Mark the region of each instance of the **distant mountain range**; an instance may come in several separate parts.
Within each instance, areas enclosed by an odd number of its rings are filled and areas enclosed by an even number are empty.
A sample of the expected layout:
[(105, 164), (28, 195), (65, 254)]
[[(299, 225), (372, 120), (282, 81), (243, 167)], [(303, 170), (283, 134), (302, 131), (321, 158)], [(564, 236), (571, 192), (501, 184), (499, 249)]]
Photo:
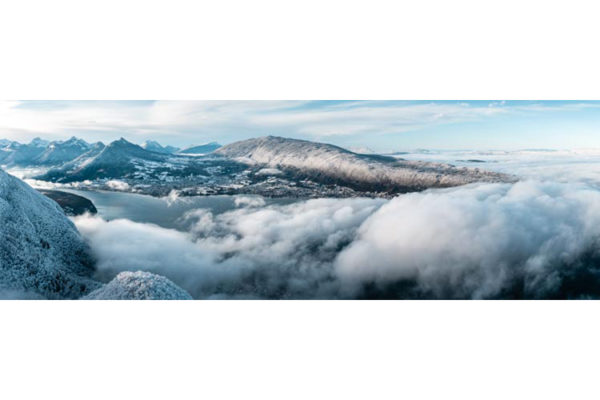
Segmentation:
[(156, 144), (146, 142), (146, 149), (121, 138), (105, 146), (100, 143), (94, 146), (73, 160), (51, 169), (35, 179), (63, 183), (117, 179), (129, 181), (133, 184), (144, 182), (152, 187), (165, 190), (177, 181), (189, 181), (188, 177), (196, 177), (196, 183), (202, 181), (202, 177), (206, 177), (212, 174), (206, 168), (212, 166), (211, 159), (201, 159), (187, 155), (170, 153), (165, 151), (152, 151), (147, 149), (148, 148), (156, 148)]
[(10, 142), (0, 149), (0, 164), (9, 165), (32, 165), (36, 163), (36, 159), (42, 155), (46, 149), (48, 142), (37, 138), (26, 144), (21, 144), (15, 141)]
[(164, 147), (159, 143), (157, 141), (149, 140), (145, 142), (139, 147), (141, 147), (146, 150), (161, 153), (168, 154), (172, 154), (177, 153), (180, 149), (176, 147), (170, 146), (164, 146)]
[(25, 166), (58, 165), (69, 161), (88, 151), (92, 145), (80, 139), (73, 137), (65, 141), (53, 141), (51, 142), (37, 138), (26, 144), (22, 144), (16, 141), (0, 140), (0, 164), (10, 166)]
[(90, 150), (91, 145), (83, 140), (73, 137), (66, 141), (50, 142), (39, 156), (34, 159), (34, 164), (45, 165), (55, 165), (64, 163), (74, 159)]
[[(73, 137), (64, 141), (47, 141), (40, 138), (35, 138), (31, 142), (24, 144), (18, 142), (5, 139), (0, 139), (0, 165), (8, 167), (49, 166), (47, 167), (60, 166), (66, 163), (74, 161), (79, 157), (84, 155), (88, 158), (103, 148), (104, 144), (100, 142), (93, 144), (88, 143), (84, 140)], [(148, 140), (138, 147), (150, 152), (165, 154), (202, 155), (206, 155), (222, 146), (214, 141), (205, 145), (195, 146), (191, 146), (182, 150), (173, 146), (163, 146), (156, 141)], [(93, 154), (85, 154), (92, 150)]]
[[(47, 171), (35, 177), (39, 180), (68, 184), (76, 182), (80, 186), (111, 190), (129, 190), (159, 196), (167, 195), (171, 190), (178, 190), (183, 195), (234, 194), (258, 194), (271, 197), (348, 197), (359, 196), (384, 197), (402, 193), (440, 187), (451, 187), (479, 181), (490, 182), (514, 181), (514, 177), (475, 168), (456, 167), (448, 164), (404, 160), (381, 155), (356, 153), (333, 145), (273, 136), (269, 136), (236, 142), (222, 147), (216, 143), (190, 147), (182, 150), (162, 146), (154, 141), (148, 141), (140, 146), (123, 139), (117, 140), (106, 146), (101, 143), (89, 144), (75, 137), (66, 141), (46, 143), (40, 139), (25, 145), (11, 142), (1, 149), (0, 163), (8, 166), (45, 167)], [(111, 180), (121, 180), (124, 184), (110, 184)]]

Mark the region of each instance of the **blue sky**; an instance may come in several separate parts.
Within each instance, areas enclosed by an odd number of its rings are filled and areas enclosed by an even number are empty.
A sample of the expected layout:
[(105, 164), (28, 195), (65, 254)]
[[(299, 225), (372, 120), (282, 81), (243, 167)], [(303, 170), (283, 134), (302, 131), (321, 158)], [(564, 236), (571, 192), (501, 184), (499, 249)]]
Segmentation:
[(274, 135), (326, 142), (348, 147), (367, 147), (380, 152), (407, 150), (418, 148), (439, 149), (512, 149), (535, 148), (579, 148), (600, 147), (600, 101), (145, 101), (0, 101), (0, 138), (28, 141), (37, 136), (52, 139), (65, 139), (72, 136), (77, 136), (89, 141), (109, 141), (123, 137), (138, 144), (150, 138), (165, 144), (180, 146), (216, 141), (224, 144), (238, 140), (265, 135)]

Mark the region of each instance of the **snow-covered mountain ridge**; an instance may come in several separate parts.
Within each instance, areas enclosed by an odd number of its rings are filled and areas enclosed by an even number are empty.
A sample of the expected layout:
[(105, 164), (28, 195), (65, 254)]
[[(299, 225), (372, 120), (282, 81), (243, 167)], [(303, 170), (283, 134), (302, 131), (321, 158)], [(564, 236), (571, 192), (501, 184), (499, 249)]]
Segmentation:
[(514, 180), (514, 178), (503, 174), (485, 171), (475, 168), (460, 168), (447, 164), (418, 161), (410, 161), (375, 155), (358, 154), (333, 145), (272, 136), (268, 136), (234, 143), (221, 148), (214, 153), (251, 165), (260, 165), (272, 168), (291, 169), (315, 179), (345, 184), (351, 187), (375, 190), (411, 191), (435, 187), (451, 187), (480, 181), (489, 182), (501, 182)]
[[(100, 143), (81, 146), (77, 139), (58, 143), (52, 142), (45, 148), (41, 148), (42, 154), (54, 154), (54, 148), (75, 145), (77, 151), (70, 153), (63, 151), (53, 158), (58, 163), (29, 176), (37, 180), (104, 190), (124, 190), (164, 197), (174, 190), (185, 196), (221, 194), (256, 194), (271, 197), (391, 197), (400, 193), (455, 186), (476, 182), (514, 182), (514, 177), (469, 166), (460, 167), (440, 162), (419, 161), (372, 154), (361, 154), (328, 144), (270, 136), (232, 143), (207, 154), (184, 154), (186, 150), (172, 154), (155, 141), (148, 141), (141, 147), (122, 138), (107, 145)], [(33, 167), (52, 163), (41, 163), (39, 154), (32, 162)], [(60, 164), (58, 155), (69, 154), (61, 159), (74, 158)], [(123, 181), (118, 186), (112, 185), (113, 180)]]

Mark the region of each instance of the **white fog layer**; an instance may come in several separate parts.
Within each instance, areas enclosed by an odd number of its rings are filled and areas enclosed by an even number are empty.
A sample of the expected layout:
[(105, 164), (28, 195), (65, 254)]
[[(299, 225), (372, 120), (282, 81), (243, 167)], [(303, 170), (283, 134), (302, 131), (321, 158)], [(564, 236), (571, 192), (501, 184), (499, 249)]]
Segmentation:
[[(600, 235), (600, 194), (595, 185), (596, 171), (587, 160), (561, 159), (562, 176), (572, 176), (571, 184), (555, 178), (556, 169), (539, 167), (539, 177), (530, 176), (516, 183), (479, 183), (448, 189), (431, 189), (423, 192), (399, 195), (390, 200), (358, 198), (302, 200), (290, 205), (265, 205), (259, 200), (239, 199), (236, 209), (216, 215), (205, 209), (190, 210), (183, 218), (189, 222), (187, 231), (178, 231), (122, 219), (108, 222), (97, 216), (81, 216), (74, 219), (75, 224), (89, 243), (97, 260), (96, 278), (107, 283), (120, 272), (143, 270), (165, 276), (196, 298), (585, 298), (600, 296), (600, 256), (598, 252)], [(493, 169), (507, 173), (525, 172), (530, 159), (520, 164), (518, 154), (509, 161), (496, 161)], [(545, 154), (543, 164), (549, 167), (553, 164)]]
[[(218, 163), (219, 174), (236, 176), (254, 190), (239, 191), (234, 181), (218, 184), (233, 189), (220, 196), (180, 188), (156, 192), (163, 195), (152, 197), (130, 192), (142, 184), (152, 193), (152, 181), (102, 178), (100, 186), (90, 186), (86, 180), (58, 184), (40, 180), (26, 180), (39, 189), (66, 190), (98, 200), (98, 215), (83, 214), (71, 219), (72, 225), (56, 204), (37, 193), (28, 185), (0, 171), (0, 216), (4, 227), (0, 232), (0, 298), (197, 299), (339, 299), (426, 298), (426, 299), (600, 298), (600, 168), (598, 166), (599, 150), (429, 151), (393, 153), (399, 161), (347, 152), (346, 149), (270, 137), (226, 146), (217, 153), (242, 160), (242, 164)], [(386, 172), (403, 173), (410, 167), (412, 190), (428, 187), (428, 190), (400, 194), (392, 188), (402, 180), (394, 181)], [(16, 148), (40, 152), (49, 161), (70, 152), (44, 151), (40, 141)], [(114, 144), (140, 154), (146, 150), (122, 140)], [(383, 180), (396, 183), (388, 192), (371, 191)], [(371, 189), (360, 192), (355, 181), (362, 178)], [(10, 171), (20, 177), (28, 177), (27, 169), (20, 167)], [(82, 151), (77, 140), (67, 142), (73, 151)], [(158, 160), (165, 154), (153, 150), (150, 155)], [(426, 176), (432, 181), (422, 185), (414, 183)], [(25, 151), (6, 152), (13, 158)], [(349, 166), (360, 166), (358, 176)], [(246, 164), (260, 163), (250, 171)], [(336, 181), (348, 186), (342, 191)], [(290, 151), (289, 146), (306, 151)], [(433, 171), (431, 165), (444, 166)]]
[(386, 201), (370, 199), (316, 199), (285, 206), (253, 207), (242, 208), (215, 216), (202, 208), (184, 216), (193, 222), (189, 232), (181, 232), (147, 224), (135, 223), (124, 219), (107, 222), (99, 217), (83, 216), (74, 219), (78, 228), (90, 243), (97, 258), (98, 278), (106, 282), (123, 270), (144, 270), (165, 276), (186, 290), (195, 298), (218, 297), (265, 298), (297, 298), (330, 297), (339, 294), (339, 283), (334, 274), (333, 263), (339, 251), (352, 241), (358, 227)]

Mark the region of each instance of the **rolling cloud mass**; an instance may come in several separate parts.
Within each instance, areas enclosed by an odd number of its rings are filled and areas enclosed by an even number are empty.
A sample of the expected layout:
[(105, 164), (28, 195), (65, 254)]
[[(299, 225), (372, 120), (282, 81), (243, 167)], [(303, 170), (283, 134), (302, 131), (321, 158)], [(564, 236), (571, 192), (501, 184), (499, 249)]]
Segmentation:
[[(568, 163), (573, 166), (571, 183), (541, 175), (537, 178), (529, 177), (516, 183), (478, 183), (450, 189), (437, 189), (401, 195), (391, 199), (319, 199), (302, 201), (288, 205), (265, 205), (259, 201), (243, 198), (236, 202), (237, 209), (216, 215), (205, 209), (194, 210), (183, 216), (189, 229), (180, 231), (124, 220), (107, 221), (90, 215), (76, 217), (73, 221), (94, 250), (98, 263), (98, 278), (106, 282), (124, 270), (144, 270), (165, 276), (197, 298), (442, 298), (446, 299), (527, 298), (584, 298), (600, 296), (600, 257), (598, 253), (600, 233), (600, 192), (589, 181), (594, 174), (579, 163)], [(524, 167), (513, 159), (512, 164), (500, 163), (493, 168), (512, 170)]]

